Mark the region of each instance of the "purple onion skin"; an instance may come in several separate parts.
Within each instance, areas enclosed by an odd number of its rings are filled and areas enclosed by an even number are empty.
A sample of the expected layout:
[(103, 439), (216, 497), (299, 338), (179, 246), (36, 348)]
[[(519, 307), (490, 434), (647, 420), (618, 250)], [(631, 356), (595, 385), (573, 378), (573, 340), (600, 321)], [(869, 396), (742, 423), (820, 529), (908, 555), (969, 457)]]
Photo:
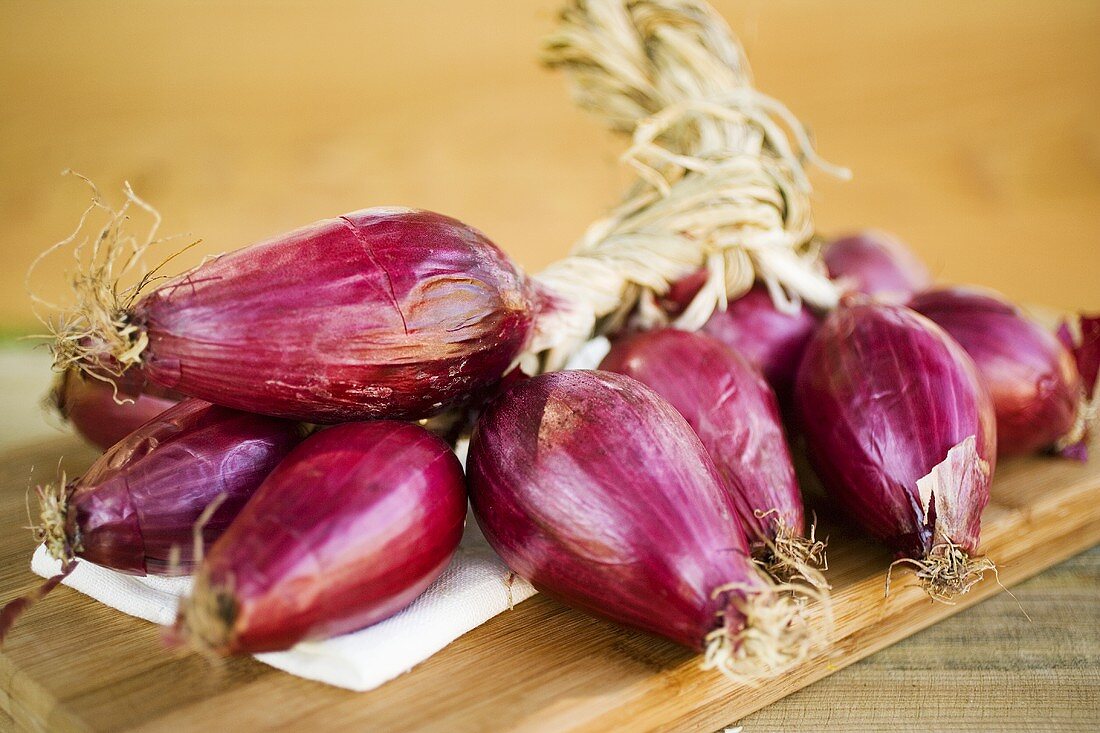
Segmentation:
[(222, 638), (205, 640), (221, 653), (253, 653), (286, 649), (300, 641), (323, 639), (363, 628), (397, 613), (422, 593), (445, 569), (461, 540), (466, 512), (466, 493), (461, 464), (445, 442), (415, 424), (386, 421), (341, 425), (315, 433), (292, 452), (266, 481), (226, 533), (213, 545), (197, 575), (194, 593), (181, 621), (194, 623), (187, 609), (208, 607), (215, 600), (217, 609), (233, 609)]
[(187, 399), (165, 411), (109, 449), (69, 490), (65, 532), (77, 557), (131, 575), (171, 575), (192, 573), (196, 560), (193, 555), (193, 531), (203, 511), (220, 496), (226, 496), (202, 529), (207, 545), (220, 536), (266, 477), (300, 440), (300, 427), (294, 423), (215, 406), (197, 399)]
[[(809, 344), (798, 374), (795, 396), (812, 464), (826, 489), (848, 515), (900, 557), (921, 558), (929, 554), (935, 537), (945, 536), (967, 553), (975, 553), (979, 542), (981, 512), (989, 500), (989, 485), (995, 461), (996, 427), (992, 403), (969, 357), (943, 330), (919, 314), (901, 306), (869, 302), (843, 304), (826, 319)], [(949, 487), (955, 494), (938, 498), (951, 504), (954, 520), (945, 527), (926, 513), (916, 483), (947, 458), (950, 448), (975, 435), (977, 454), (989, 467)]]
[(929, 290), (916, 296), (909, 306), (934, 321), (961, 345), (973, 360), (992, 397), (996, 415), (998, 453), (1002, 456), (1026, 454), (1050, 447), (1073, 428), (1080, 403), (1082, 384), (1071, 352), (1054, 336), (1029, 319), (1011, 303), (991, 292), (957, 287)]
[(848, 287), (849, 292), (858, 292), (889, 302), (904, 303), (916, 293), (926, 289), (932, 285), (931, 275), (925, 266), (900, 240), (886, 233), (874, 231), (865, 231), (839, 238), (826, 245), (823, 251), (823, 259), (831, 278), (842, 280)]
[(471, 443), (468, 464), (472, 507), (486, 538), (514, 572), (530, 580), (538, 589), (574, 608), (665, 637), (696, 650), (702, 649), (706, 634), (718, 625), (716, 614), (724, 608), (711, 594), (725, 584), (739, 582), (752, 589), (765, 584), (752, 568), (747, 540), (736, 518), (737, 512), (701, 442), (681, 415), (656, 393), (630, 377), (606, 372), (568, 371), (540, 375), (517, 385), (489, 406), (478, 422)]
[(145, 383), (144, 374), (138, 369), (132, 369), (114, 379), (118, 387), (117, 391), (111, 383), (91, 377), (76, 369), (70, 369), (60, 375), (51, 395), (52, 402), (63, 418), (69, 422), (77, 433), (102, 450), (106, 450), (182, 399), (182, 395), (154, 384)]
[(790, 394), (803, 352), (819, 321), (808, 308), (804, 307), (796, 314), (786, 314), (777, 310), (765, 286), (757, 285), (741, 297), (728, 303), (726, 311), (716, 311), (703, 327), (703, 331), (736, 351), (752, 365), (761, 371), (777, 394), (783, 396)]
[(402, 209), (368, 209), (327, 220), (215, 259), (149, 293), (136, 304), (131, 319), (149, 336), (142, 367), (150, 379), (172, 389), (216, 403), (256, 413), (326, 423), (375, 418), (417, 419), (435, 414), (499, 379), (526, 343), (532, 326), (532, 288), (503, 252), (479, 232), (451, 218), (425, 211)]
[(747, 361), (716, 340), (703, 334), (664, 328), (616, 339), (599, 368), (620, 373), (641, 381), (669, 402), (688, 422), (714, 462), (726, 491), (735, 505), (741, 524), (751, 540), (774, 540), (778, 522), (800, 536), (804, 530), (804, 509), (775, 396), (761, 375)]

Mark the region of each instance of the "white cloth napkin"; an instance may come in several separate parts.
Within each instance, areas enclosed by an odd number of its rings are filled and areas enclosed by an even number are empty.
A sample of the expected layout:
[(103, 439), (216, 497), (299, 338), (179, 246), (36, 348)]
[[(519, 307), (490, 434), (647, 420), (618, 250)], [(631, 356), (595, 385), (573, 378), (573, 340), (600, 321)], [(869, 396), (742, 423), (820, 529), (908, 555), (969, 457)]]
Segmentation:
[[(255, 655), (258, 660), (295, 675), (358, 691), (367, 691), (391, 680), (437, 652), (458, 637), (536, 593), (528, 582), (512, 574), (486, 543), (471, 516), (458, 552), (444, 573), (406, 609), (388, 619), (360, 631), (319, 642), (302, 643), (287, 651)], [(81, 560), (63, 583), (125, 613), (163, 625), (174, 622), (178, 599), (190, 591), (191, 577), (141, 577), (122, 574)], [(44, 545), (37, 548), (32, 560), (32, 571), (47, 578), (60, 572), (60, 563), (47, 555)]]
[[(440, 577), (407, 608), (386, 620), (363, 630), (320, 642), (301, 643), (288, 651), (255, 655), (257, 659), (292, 674), (357, 691), (368, 691), (402, 674), (439, 651), (455, 639), (536, 593), (530, 584), (512, 573), (489, 547), (471, 515), (467, 520), (464, 537), (454, 559)], [(125, 613), (163, 625), (174, 622), (179, 598), (190, 591), (191, 577), (141, 577), (122, 574), (81, 560), (63, 583)], [(585, 344), (570, 361), (566, 368), (579, 369), (594, 368), (605, 356), (611, 344), (601, 336)], [(47, 555), (44, 545), (39, 547), (32, 558), (32, 571), (45, 578), (60, 573), (60, 563)], [(467, 442), (461, 440), (455, 451), (465, 464)]]

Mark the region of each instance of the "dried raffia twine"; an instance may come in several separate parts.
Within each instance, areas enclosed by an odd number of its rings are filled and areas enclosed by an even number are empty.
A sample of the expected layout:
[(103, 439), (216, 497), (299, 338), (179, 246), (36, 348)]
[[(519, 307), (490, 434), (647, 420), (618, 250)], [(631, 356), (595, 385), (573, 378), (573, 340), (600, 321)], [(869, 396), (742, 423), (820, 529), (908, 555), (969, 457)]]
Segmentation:
[(520, 362), (527, 372), (556, 370), (587, 340), (620, 324), (625, 314), (665, 293), (673, 282), (705, 266), (709, 275), (702, 289), (674, 325), (691, 331), (701, 327), (714, 310), (747, 291), (756, 279), (765, 282), (778, 308), (790, 312), (806, 302), (825, 309), (836, 305), (837, 294), (807, 243), (813, 234), (805, 162), (844, 178), (848, 172), (820, 161), (804, 128), (782, 104), (756, 91), (742, 50), (726, 23), (707, 4), (693, 0), (575, 0), (561, 15), (561, 26), (546, 42), (546, 63), (568, 71), (577, 103), (603, 116), (613, 129), (632, 134), (632, 143), (622, 160), (638, 174), (619, 207), (588, 228), (569, 256), (534, 276), (550, 302), (538, 320), (532, 342)]

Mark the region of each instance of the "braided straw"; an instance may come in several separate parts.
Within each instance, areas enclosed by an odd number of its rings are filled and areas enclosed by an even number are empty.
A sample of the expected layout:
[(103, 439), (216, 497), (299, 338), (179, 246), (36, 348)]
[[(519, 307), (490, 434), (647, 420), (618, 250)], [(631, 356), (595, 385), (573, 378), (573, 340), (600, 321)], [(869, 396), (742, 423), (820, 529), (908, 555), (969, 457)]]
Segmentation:
[(847, 172), (820, 161), (803, 127), (782, 104), (754, 90), (744, 54), (725, 22), (704, 3), (693, 0), (577, 0), (561, 13), (561, 26), (546, 44), (546, 63), (568, 71), (577, 103), (605, 117), (613, 129), (632, 134), (633, 142), (622, 158), (638, 174), (621, 205), (586, 231), (569, 256), (534, 276), (548, 298), (531, 344), (521, 363), (527, 371), (558, 369), (587, 339), (616, 327), (636, 307), (652, 309), (653, 296), (664, 294), (673, 282), (707, 266), (706, 284), (674, 325), (690, 330), (699, 328), (715, 309), (748, 290), (756, 278), (766, 283), (779, 309), (797, 311), (803, 300), (824, 308), (835, 306), (838, 296), (807, 244), (813, 232), (804, 162), (813, 163), (835, 175), (847, 178)]

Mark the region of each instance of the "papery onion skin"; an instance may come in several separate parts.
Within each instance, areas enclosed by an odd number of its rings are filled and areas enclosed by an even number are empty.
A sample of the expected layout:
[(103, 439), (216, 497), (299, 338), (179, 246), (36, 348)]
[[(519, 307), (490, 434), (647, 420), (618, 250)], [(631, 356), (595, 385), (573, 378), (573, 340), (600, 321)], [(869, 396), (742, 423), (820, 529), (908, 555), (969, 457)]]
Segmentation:
[(145, 375), (166, 387), (219, 404), (258, 413), (323, 423), (372, 418), (417, 419), (432, 416), (500, 378), (529, 339), (533, 314), (532, 289), (505, 254), (479, 232), (447, 216), (413, 209), (375, 208), (329, 219), (212, 260), (146, 294), (134, 305), (130, 320), (149, 340), (141, 356)]
[(780, 526), (801, 536), (805, 529), (803, 505), (775, 396), (761, 375), (747, 361), (721, 343), (705, 334), (663, 329), (614, 339), (611, 350), (599, 368), (627, 375), (651, 388), (678, 410), (699, 437), (714, 463), (750, 541), (774, 541)]
[(1071, 354), (1054, 335), (1026, 317), (1018, 308), (994, 292), (962, 287), (932, 289), (918, 295), (909, 303), (910, 307), (937, 323), (965, 349), (974, 362), (992, 397), (997, 419), (997, 446), (1000, 456), (1027, 454), (1052, 446), (1073, 428), (1081, 401), (1082, 383)]
[(50, 401), (59, 414), (85, 439), (102, 450), (106, 450), (150, 420), (180, 401), (184, 397), (178, 393), (155, 384), (147, 383), (140, 369), (127, 370), (121, 377), (106, 381), (89, 376), (77, 369), (69, 369), (59, 375), (50, 395)]
[(830, 277), (838, 281), (849, 292), (863, 293), (889, 302), (904, 303), (913, 295), (930, 287), (933, 281), (927, 268), (908, 247), (895, 237), (883, 232), (869, 230), (838, 238), (825, 245), (822, 256)]
[(1091, 401), (1096, 399), (1098, 382), (1100, 378), (1100, 314), (1081, 314), (1076, 319), (1078, 335), (1075, 335), (1067, 322), (1060, 324), (1057, 335), (1060, 341), (1073, 355), (1078, 372), (1082, 378), (1086, 399)]
[(223, 532), (266, 477), (301, 439), (300, 425), (287, 421), (249, 414), (188, 398), (167, 410), (106, 451), (81, 478), (65, 488), (64, 533), (66, 543), (79, 558), (128, 574), (176, 575), (190, 573), (194, 568), (193, 535), (198, 519), (214, 500), (222, 502), (201, 528), (207, 545)]
[[(925, 559), (942, 537), (970, 555), (978, 550), (981, 512), (989, 500), (989, 486), (996, 455), (996, 424), (992, 403), (969, 357), (943, 330), (924, 317), (904, 307), (849, 299), (826, 319), (809, 344), (797, 377), (795, 396), (811, 462), (826, 489), (851, 518), (900, 557)], [(926, 510), (917, 483), (948, 457), (949, 451), (973, 435), (979, 466), (967, 480), (948, 487), (952, 495), (937, 498), (950, 503), (956, 520), (949, 526), (938, 526)]]
[(818, 323), (817, 317), (805, 305), (795, 314), (779, 312), (765, 286), (757, 285), (741, 297), (729, 302), (725, 311), (716, 311), (703, 327), (703, 331), (734, 350), (762, 372), (779, 397), (784, 400), (790, 394), (803, 352)]
[(751, 566), (747, 541), (736, 517), (737, 512), (701, 442), (681, 415), (653, 391), (627, 376), (604, 372), (570, 371), (540, 375), (517, 385), (489, 406), (478, 422), (471, 443), (468, 463), (472, 508), (487, 539), (512, 570), (549, 595), (580, 610), (669, 638), (692, 649), (702, 649), (707, 634), (717, 627), (717, 612), (726, 611), (728, 624), (744, 623), (714, 592), (729, 583), (741, 583), (747, 592), (768, 588)]
[(1076, 318), (1076, 328), (1070, 328), (1070, 321), (1062, 321), (1057, 332), (1058, 339), (1072, 354), (1077, 370), (1082, 380), (1082, 397), (1077, 413), (1078, 420), (1070, 434), (1060, 439), (1054, 448), (1059, 455), (1081, 461), (1088, 460), (1088, 448), (1095, 422), (1100, 412), (1100, 391), (1097, 386), (1100, 379), (1100, 314), (1079, 314)]
[(320, 431), (306, 440), (273, 472), (226, 533), (213, 545), (199, 570), (192, 595), (182, 604), (177, 626), (200, 645), (221, 654), (254, 653), (286, 649), (301, 641), (322, 639), (361, 629), (395, 614), (419, 596), (446, 568), (461, 539), (466, 513), (466, 493), (461, 464), (445, 442), (416, 425), (389, 421), (345, 424)]

